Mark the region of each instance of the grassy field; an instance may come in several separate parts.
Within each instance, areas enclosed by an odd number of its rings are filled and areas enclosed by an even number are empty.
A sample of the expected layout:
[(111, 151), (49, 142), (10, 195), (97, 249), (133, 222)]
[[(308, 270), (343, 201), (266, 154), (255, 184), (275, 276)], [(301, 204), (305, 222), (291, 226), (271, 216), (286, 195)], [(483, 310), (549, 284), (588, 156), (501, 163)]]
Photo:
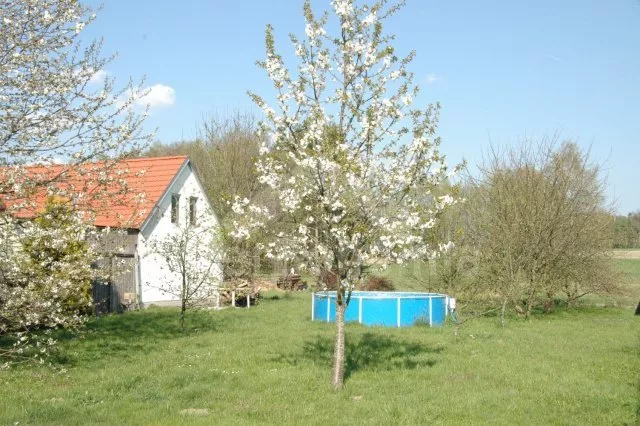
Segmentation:
[(177, 329), (178, 311), (154, 309), (93, 319), (83, 339), (62, 338), (58, 356), (53, 359), (56, 369), (28, 366), (0, 372), (0, 424), (306, 424), (637, 424), (640, 420), (640, 320), (630, 309), (584, 308), (541, 316), (529, 321), (511, 319), (505, 328), (500, 327), (496, 318), (484, 318), (466, 323), (458, 330), (450, 324), (438, 329), (419, 327), (400, 329), (367, 328), (357, 325), (348, 325), (346, 389), (337, 393), (329, 387), (333, 325), (310, 322), (310, 297), (307, 292), (293, 295), (271, 294), (256, 308), (196, 312), (188, 318), (188, 332), (183, 336)]

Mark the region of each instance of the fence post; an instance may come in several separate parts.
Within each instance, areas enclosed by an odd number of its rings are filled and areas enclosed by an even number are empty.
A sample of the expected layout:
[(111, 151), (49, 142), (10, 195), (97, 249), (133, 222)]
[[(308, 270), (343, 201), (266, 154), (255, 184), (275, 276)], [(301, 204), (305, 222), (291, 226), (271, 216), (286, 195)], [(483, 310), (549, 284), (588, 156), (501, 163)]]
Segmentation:
[(315, 318), (315, 292), (312, 292), (311, 307), (311, 316), (312, 322)]
[(247, 295), (246, 299), (247, 303), (247, 310), (250, 306), (250, 295)]
[(235, 307), (236, 307), (236, 294), (234, 289), (232, 292), (232, 306)]

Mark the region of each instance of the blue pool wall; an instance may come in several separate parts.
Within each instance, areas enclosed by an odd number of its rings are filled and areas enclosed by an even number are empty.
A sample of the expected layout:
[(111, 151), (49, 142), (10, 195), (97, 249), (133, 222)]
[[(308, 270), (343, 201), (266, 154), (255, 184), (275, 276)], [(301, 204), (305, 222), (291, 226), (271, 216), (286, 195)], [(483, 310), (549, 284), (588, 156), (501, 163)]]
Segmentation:
[[(401, 292), (359, 292), (353, 291), (349, 305), (345, 313), (345, 322), (357, 322), (365, 325), (374, 326), (399, 327), (410, 326), (420, 323), (435, 326), (443, 325), (446, 319), (447, 311), (448, 295), (433, 293)], [(335, 302), (336, 292), (322, 292), (312, 293), (312, 320), (330, 322), (335, 321), (336, 307)]]

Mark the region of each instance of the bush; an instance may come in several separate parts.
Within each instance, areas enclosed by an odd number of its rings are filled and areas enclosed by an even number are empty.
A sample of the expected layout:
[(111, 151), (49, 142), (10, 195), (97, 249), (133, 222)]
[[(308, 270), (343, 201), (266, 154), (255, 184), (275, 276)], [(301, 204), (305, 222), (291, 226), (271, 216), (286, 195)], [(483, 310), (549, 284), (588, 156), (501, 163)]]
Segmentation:
[(338, 289), (338, 285), (339, 281), (336, 273), (331, 271), (326, 270), (322, 270), (318, 278), (316, 286), (318, 290), (324, 290), (335, 291)]
[(367, 291), (395, 291), (395, 286), (394, 288), (392, 281), (388, 278), (379, 276), (371, 275), (367, 280), (362, 286), (362, 290)]

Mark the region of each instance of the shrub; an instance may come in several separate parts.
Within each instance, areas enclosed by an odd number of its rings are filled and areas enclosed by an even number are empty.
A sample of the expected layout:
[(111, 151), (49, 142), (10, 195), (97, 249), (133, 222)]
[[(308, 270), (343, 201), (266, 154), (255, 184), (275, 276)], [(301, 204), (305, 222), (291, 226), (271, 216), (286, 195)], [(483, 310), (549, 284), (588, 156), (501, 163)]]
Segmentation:
[(395, 291), (392, 281), (388, 278), (379, 276), (371, 275), (367, 280), (362, 286), (362, 290), (367, 291)]

